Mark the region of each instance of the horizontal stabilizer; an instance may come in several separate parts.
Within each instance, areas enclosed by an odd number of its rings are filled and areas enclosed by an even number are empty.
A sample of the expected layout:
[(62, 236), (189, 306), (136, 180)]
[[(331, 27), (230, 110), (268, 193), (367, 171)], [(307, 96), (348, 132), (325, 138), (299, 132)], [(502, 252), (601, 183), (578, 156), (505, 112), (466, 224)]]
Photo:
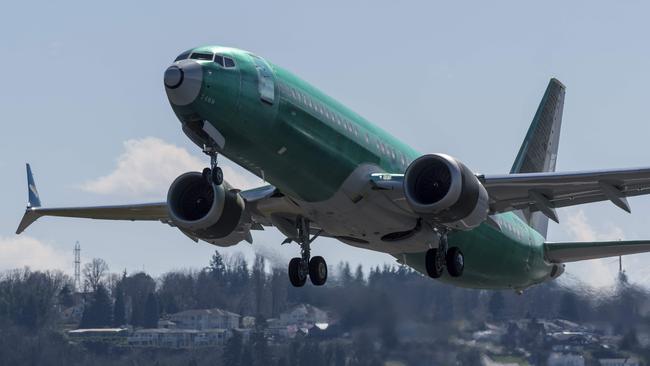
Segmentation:
[(650, 252), (650, 240), (633, 240), (631, 241), (612, 241), (590, 242), (550, 242), (544, 244), (546, 258), (549, 262), (556, 263), (562, 263), (601, 258), (641, 253)]

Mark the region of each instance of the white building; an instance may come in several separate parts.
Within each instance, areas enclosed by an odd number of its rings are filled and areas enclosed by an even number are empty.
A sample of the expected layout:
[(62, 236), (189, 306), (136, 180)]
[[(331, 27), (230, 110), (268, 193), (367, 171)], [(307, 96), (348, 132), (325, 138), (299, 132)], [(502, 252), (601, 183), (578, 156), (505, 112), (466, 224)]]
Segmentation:
[(329, 320), (328, 314), (324, 311), (309, 304), (300, 304), (281, 314), (279, 320), (281, 324), (288, 325), (295, 325), (299, 327), (310, 328), (318, 324), (328, 324)]
[(194, 329), (198, 330), (209, 329), (234, 329), (239, 327), (239, 323), (240, 315), (216, 308), (214, 309), (202, 309), (188, 310), (177, 313), (171, 315), (169, 320), (174, 323), (176, 328), (181, 329)]
[(637, 358), (631, 357), (628, 358), (616, 358), (600, 359), (598, 360), (600, 365), (603, 366), (640, 366), (640, 362)]
[(267, 333), (273, 336), (277, 336), (285, 338), (293, 338), (297, 333), (307, 334), (311, 328), (316, 327), (323, 329), (327, 328), (330, 320), (327, 312), (308, 304), (300, 304), (281, 314), (278, 319), (267, 319)]
[(553, 352), (549, 356), (547, 363), (548, 366), (584, 366), (585, 362), (584, 358), (581, 354)]
[(142, 329), (134, 331), (127, 339), (127, 343), (132, 346), (145, 347), (182, 348), (204, 347), (213, 346), (222, 346), (231, 335), (230, 331), (223, 329), (195, 330), (196, 329), (157, 329)]

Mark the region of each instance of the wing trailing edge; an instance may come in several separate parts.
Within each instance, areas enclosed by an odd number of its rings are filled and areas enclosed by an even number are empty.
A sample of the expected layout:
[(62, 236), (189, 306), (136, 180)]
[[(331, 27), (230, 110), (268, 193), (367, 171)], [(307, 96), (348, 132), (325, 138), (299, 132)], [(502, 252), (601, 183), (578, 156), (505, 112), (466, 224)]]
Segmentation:
[(547, 261), (554, 263), (562, 263), (610, 257), (648, 252), (650, 252), (650, 240), (632, 240), (630, 241), (609, 241), (587, 242), (548, 242), (544, 244), (545, 254)]

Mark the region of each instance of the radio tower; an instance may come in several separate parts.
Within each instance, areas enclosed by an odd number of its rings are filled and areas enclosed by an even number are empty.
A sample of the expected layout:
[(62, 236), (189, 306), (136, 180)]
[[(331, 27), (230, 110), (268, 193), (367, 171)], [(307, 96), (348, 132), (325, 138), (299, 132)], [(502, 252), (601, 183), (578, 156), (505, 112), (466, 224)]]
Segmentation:
[(76, 292), (80, 292), (80, 245), (78, 241), (75, 243), (74, 250), (74, 259), (75, 257), (74, 264), (74, 288)]

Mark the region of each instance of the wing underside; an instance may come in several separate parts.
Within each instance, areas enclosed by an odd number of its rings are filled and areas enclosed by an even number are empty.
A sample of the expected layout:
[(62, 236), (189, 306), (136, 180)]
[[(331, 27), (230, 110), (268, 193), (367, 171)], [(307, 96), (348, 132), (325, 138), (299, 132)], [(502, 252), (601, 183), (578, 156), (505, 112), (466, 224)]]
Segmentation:
[(544, 244), (546, 258), (549, 262), (556, 263), (562, 263), (601, 258), (648, 252), (650, 252), (650, 240), (634, 240), (632, 241), (612, 241), (590, 242), (550, 242)]

